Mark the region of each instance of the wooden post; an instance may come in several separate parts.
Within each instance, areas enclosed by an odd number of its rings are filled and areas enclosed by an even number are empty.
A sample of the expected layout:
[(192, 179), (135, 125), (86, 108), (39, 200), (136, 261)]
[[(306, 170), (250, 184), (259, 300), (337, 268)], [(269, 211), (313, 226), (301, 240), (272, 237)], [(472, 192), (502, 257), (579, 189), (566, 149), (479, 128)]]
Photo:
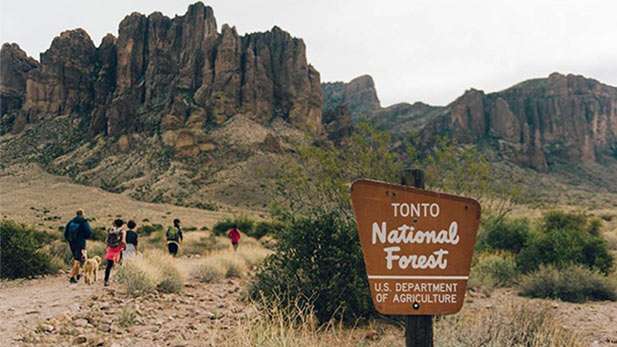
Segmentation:
[[(433, 336), (432, 315), (407, 315), (405, 325), (405, 343), (406, 347), (433, 347)], [(406, 169), (402, 171), (401, 180), (401, 185), (412, 186), (423, 189), (425, 188), (425, 178), (424, 171), (420, 169)]]

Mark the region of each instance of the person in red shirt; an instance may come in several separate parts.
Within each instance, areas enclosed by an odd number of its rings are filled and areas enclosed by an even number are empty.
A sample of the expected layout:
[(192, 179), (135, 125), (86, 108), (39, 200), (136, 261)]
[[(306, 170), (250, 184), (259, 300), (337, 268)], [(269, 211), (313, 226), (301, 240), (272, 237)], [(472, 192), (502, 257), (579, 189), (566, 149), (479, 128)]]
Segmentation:
[(234, 224), (231, 229), (230, 228), (227, 234), (227, 235), (231, 240), (231, 241), (234, 251), (237, 251), (238, 246), (238, 242), (240, 238), (240, 231), (238, 230), (236, 225)]

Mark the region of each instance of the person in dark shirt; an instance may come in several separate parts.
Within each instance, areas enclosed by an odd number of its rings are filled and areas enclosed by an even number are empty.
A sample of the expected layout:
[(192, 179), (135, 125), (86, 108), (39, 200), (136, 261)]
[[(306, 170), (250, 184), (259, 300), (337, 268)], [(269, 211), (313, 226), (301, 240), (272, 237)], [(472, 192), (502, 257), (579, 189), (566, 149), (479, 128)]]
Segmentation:
[(86, 260), (86, 240), (91, 236), (92, 232), (91, 228), (88, 222), (84, 217), (84, 209), (78, 209), (74, 218), (69, 221), (65, 227), (64, 234), (65, 239), (68, 241), (72, 255), (73, 255), (74, 263), (70, 273), (70, 283), (77, 283), (78, 279), (79, 279), (80, 263)]
[(126, 248), (123, 252), (123, 259), (130, 259), (134, 257), (138, 252), (138, 236), (137, 232), (133, 229), (136, 227), (136, 223), (131, 219), (127, 224), (128, 229), (125, 236), (126, 242)]
[(179, 248), (182, 244), (183, 238), (183, 234), (180, 225), (181, 223), (179, 219), (174, 219), (173, 226), (168, 228), (166, 234), (166, 241), (169, 253), (175, 257), (177, 254)]

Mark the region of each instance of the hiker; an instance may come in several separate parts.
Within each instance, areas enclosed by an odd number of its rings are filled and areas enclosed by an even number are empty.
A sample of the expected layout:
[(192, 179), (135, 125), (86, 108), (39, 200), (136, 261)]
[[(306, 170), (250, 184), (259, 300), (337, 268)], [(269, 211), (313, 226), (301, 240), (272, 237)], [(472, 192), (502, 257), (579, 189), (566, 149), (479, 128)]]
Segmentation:
[(80, 208), (76, 212), (76, 216), (68, 222), (65, 227), (64, 234), (65, 239), (69, 242), (70, 249), (73, 256), (74, 261), (72, 269), (71, 268), (69, 283), (77, 283), (80, 277), (79, 270), (80, 272), (80, 262), (84, 262), (86, 259), (86, 240), (92, 235), (92, 230), (88, 222), (84, 217), (84, 210)]
[(178, 250), (182, 243), (183, 239), (183, 234), (181, 229), (180, 224), (181, 223), (179, 219), (173, 219), (173, 226), (168, 228), (166, 234), (166, 241), (169, 253), (175, 257), (177, 254)]
[(119, 262), (123, 249), (124, 245), (126, 245), (126, 236), (122, 228), (124, 222), (120, 219), (116, 219), (113, 223), (112, 227), (108, 230), (107, 241), (107, 248), (105, 258), (107, 261), (107, 263), (105, 271), (104, 286), (108, 286), (109, 282), (110, 272), (115, 262)]
[(234, 251), (237, 251), (238, 246), (238, 242), (240, 238), (240, 233), (238, 229), (237, 228), (236, 224), (233, 224), (232, 228), (228, 231), (227, 235), (231, 240), (231, 241)]
[(138, 252), (138, 234), (134, 230), (136, 223), (131, 219), (127, 224), (128, 229), (126, 232), (125, 241), (126, 239), (126, 248), (123, 250), (122, 255), (123, 259), (130, 259), (134, 257)]

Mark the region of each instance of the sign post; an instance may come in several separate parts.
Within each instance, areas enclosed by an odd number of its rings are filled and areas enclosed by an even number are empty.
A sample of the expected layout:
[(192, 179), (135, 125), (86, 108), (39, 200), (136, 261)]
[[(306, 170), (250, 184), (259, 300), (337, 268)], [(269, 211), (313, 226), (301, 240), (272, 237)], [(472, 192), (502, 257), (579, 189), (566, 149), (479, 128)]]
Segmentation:
[[(351, 187), (352, 199), (373, 302), (378, 312), (393, 315), (406, 315), (406, 346), (433, 346), (432, 315), (456, 313), (462, 308), (480, 216), (480, 205), (472, 199), (418, 189), (424, 187), (424, 176), (422, 170), (407, 170), (401, 177), (401, 185), (362, 179), (354, 181)], [(412, 184), (418, 188), (407, 186)]]
[[(407, 315), (405, 321), (405, 335), (406, 347), (416, 346), (421, 347), (433, 347), (434, 343), (433, 336), (432, 315)], [(404, 170), (401, 176), (401, 184), (405, 186), (412, 186), (416, 188), (423, 189), (425, 188), (425, 178), (423, 170), (415, 169), (413, 170)]]

